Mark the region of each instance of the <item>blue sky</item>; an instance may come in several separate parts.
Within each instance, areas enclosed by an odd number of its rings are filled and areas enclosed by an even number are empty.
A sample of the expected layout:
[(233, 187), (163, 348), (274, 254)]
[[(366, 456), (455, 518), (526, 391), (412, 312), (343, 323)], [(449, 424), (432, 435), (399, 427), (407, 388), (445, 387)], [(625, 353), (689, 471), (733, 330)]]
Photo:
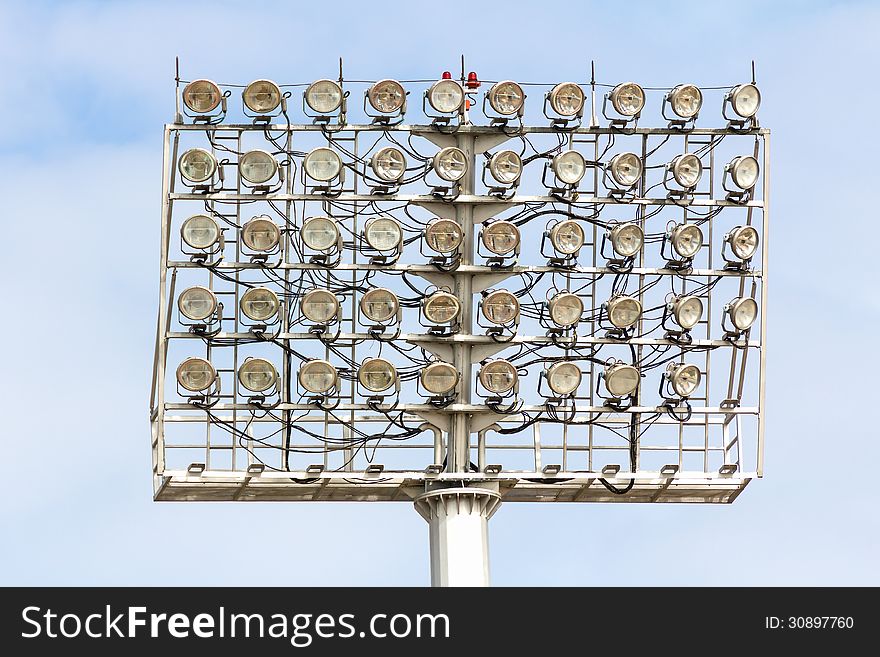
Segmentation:
[(331, 74), (340, 55), (352, 77), (432, 77), (467, 55), (470, 67), (494, 79), (584, 79), (594, 58), (604, 81), (635, 79), (655, 87), (687, 80), (704, 86), (746, 79), (754, 58), (763, 95), (762, 123), (773, 130), (766, 474), (731, 506), (504, 505), (491, 521), (492, 574), (495, 585), (879, 584), (880, 517), (872, 471), (880, 456), (872, 412), (878, 357), (870, 343), (880, 319), (875, 267), (875, 211), (869, 204), (876, 171), (873, 125), (879, 100), (874, 67), (879, 55), (880, 7), (867, 2), (576, 3), (576, 8), (524, 2), (435, 4), (423, 20), (418, 2), (359, 3), (183, 2), (5, 2), (0, 9), (0, 58), (4, 72), (0, 165), (7, 272), (1, 393), (4, 490), (0, 510), (6, 538), (0, 544), (0, 584), (80, 584), (427, 585), (427, 526), (408, 504), (360, 506), (321, 504), (155, 504), (150, 500), (148, 398), (156, 303), (162, 124), (172, 118), (174, 55), (182, 57), (184, 75), (239, 83), (262, 77), (295, 83)]

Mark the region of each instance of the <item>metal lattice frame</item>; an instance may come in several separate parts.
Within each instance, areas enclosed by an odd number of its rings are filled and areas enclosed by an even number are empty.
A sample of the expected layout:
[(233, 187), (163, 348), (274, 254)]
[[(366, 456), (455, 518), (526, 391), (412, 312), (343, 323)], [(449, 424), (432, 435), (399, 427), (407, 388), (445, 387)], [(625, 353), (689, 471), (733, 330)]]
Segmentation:
[[(526, 183), (509, 199), (477, 192), (474, 175), (483, 153), (520, 135), (555, 139), (561, 132), (553, 127), (529, 126), (506, 132), (494, 126), (461, 125), (455, 132), (427, 125), (344, 125), (330, 134), (319, 125), (173, 124), (165, 126), (162, 191), (160, 293), (151, 408), (154, 483), (156, 500), (410, 500), (443, 483), (463, 483), (497, 491), (505, 501), (732, 502), (752, 478), (762, 476), (769, 168), (769, 130), (638, 128), (624, 132), (611, 128), (583, 127), (563, 133), (566, 144), (599, 162), (604, 144), (623, 138), (637, 142), (646, 166), (636, 197), (622, 200), (604, 193), (599, 166), (584, 178), (576, 201), (565, 203), (550, 195), (522, 195)], [(269, 276), (280, 289), (296, 291), (304, 274), (320, 278), (327, 269), (298, 259), (288, 239), (314, 207), (339, 218), (357, 235), (366, 212), (381, 210), (395, 217), (404, 206), (456, 221), (466, 230), (462, 264), (452, 273), (418, 260), (410, 247), (397, 265), (369, 264), (355, 249), (332, 272), (357, 284), (365, 276), (404, 272), (458, 294), (464, 311), (461, 332), (448, 338), (404, 329), (394, 344), (417, 347), (456, 365), (463, 374), (456, 400), (442, 410), (415, 397), (415, 390), (404, 390), (397, 406), (368, 404), (357, 392), (355, 381), (346, 382), (332, 411), (321, 410), (291, 390), (288, 360), (280, 361), (280, 403), (268, 414), (248, 403), (233, 379), (255, 338), (240, 322), (237, 308), (243, 282)], [(657, 385), (658, 369), (642, 384), (633, 407), (620, 411), (606, 405), (596, 392), (599, 366), (585, 361), (582, 395), (562, 424), (532, 392), (523, 392), (523, 407), (508, 415), (491, 410), (472, 391), (472, 364), (527, 344), (558, 356), (570, 347), (619, 349), (622, 341), (605, 336), (597, 318), (603, 299), (598, 282), (614, 275), (599, 253), (602, 230), (594, 224), (575, 268), (561, 270), (536, 261), (534, 248), (524, 247), (521, 264), (499, 270), (474, 260), (475, 231), (486, 219), (521, 208), (593, 208), (600, 216), (628, 212), (651, 234), (663, 228), (645, 215), (659, 208), (663, 219), (694, 220), (703, 212), (722, 209), (704, 225), (703, 263), (683, 273), (657, 263), (658, 244), (645, 244), (628, 277), (637, 284), (643, 308), (652, 305), (646, 283), (682, 292), (718, 279), (736, 294), (758, 299), (761, 319), (738, 348), (720, 336), (718, 296), (713, 289), (704, 294), (705, 315), (697, 330), (686, 361), (700, 364), (704, 379), (686, 422), (670, 416), (656, 400), (642, 400)], [(457, 145), (469, 155), (469, 171), (455, 200), (438, 200), (421, 180), (392, 195), (371, 195), (357, 175), (349, 175), (341, 193), (331, 198), (306, 189), (296, 172), (302, 158), (287, 158), (283, 188), (268, 194), (250, 193), (235, 172), (235, 155), (247, 140), (259, 140), (268, 129), (290, 154), (301, 141), (310, 139), (342, 144), (357, 157), (387, 135), (437, 146)], [(511, 341), (500, 344), (474, 327), (474, 295), (524, 273), (589, 282), (583, 297), (591, 319), (563, 338), (519, 332)], [(656, 181), (651, 166), (666, 162), (652, 155), (665, 139), (679, 144), (678, 153), (704, 147), (709, 159), (701, 185), (688, 203), (648, 192)], [(181, 219), (205, 209), (229, 221), (223, 260), (211, 268), (187, 258), (175, 244)], [(281, 220), (285, 247), (271, 264), (250, 263), (242, 254), (236, 228), (249, 216), (251, 206), (272, 202)], [(207, 412), (175, 394), (173, 354), (204, 356), (218, 364), (224, 396)], [(761, 193), (744, 204), (724, 199), (715, 147), (724, 139), (740, 143), (740, 154), (754, 154), (762, 164)], [(175, 302), (183, 281), (199, 281), (225, 300), (221, 331), (207, 340), (176, 322)], [(203, 194), (177, 188), (181, 143), (208, 146), (231, 169), (221, 190)], [(719, 254), (728, 216), (760, 229), (762, 250), (747, 273), (724, 268)], [(346, 292), (341, 330), (333, 345), (360, 363), (359, 353), (383, 348), (358, 320), (359, 291)], [(277, 342), (333, 361), (333, 352), (313, 333), (291, 323), (287, 293)], [(391, 412), (401, 414), (403, 424), (424, 429), (418, 436), (397, 442), (356, 440), (351, 427), (384, 427)], [(640, 362), (658, 349), (680, 349), (658, 330), (649, 330), (641, 319), (637, 337), (624, 342)], [(291, 422), (335, 439), (331, 448), (316, 440), (296, 439), (283, 449), (284, 427)], [(625, 456), (629, 443), (612, 429), (629, 426), (632, 415), (637, 417), (636, 470), (631, 472)], [(524, 412), (539, 419), (515, 435), (502, 435), (497, 429), (522, 425)], [(538, 368), (532, 368), (522, 386), (536, 385)], [(603, 482), (622, 489), (633, 482), (627, 494), (614, 494)], [(244, 439), (228, 434), (231, 425)]]

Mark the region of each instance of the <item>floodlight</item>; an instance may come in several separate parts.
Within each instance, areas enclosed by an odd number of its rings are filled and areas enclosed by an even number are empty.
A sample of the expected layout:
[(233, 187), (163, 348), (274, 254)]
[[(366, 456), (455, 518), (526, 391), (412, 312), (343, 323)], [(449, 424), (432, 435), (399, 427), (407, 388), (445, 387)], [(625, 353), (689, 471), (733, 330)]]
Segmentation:
[(323, 216), (315, 216), (306, 219), (303, 223), (300, 233), (303, 244), (314, 251), (323, 252), (329, 251), (338, 245), (340, 240), (340, 234), (337, 222), (329, 217)]
[(374, 322), (386, 322), (392, 319), (398, 314), (399, 307), (399, 302), (397, 296), (389, 290), (384, 288), (374, 288), (364, 293), (359, 302), (359, 307), (362, 314), (368, 319)]
[(691, 396), (699, 385), (701, 380), (701, 373), (698, 367), (692, 364), (674, 363), (669, 363), (666, 372), (666, 376), (674, 391), (679, 397), (684, 398)]
[(364, 229), (364, 237), (370, 247), (378, 251), (389, 251), (398, 249), (402, 246), (403, 234), (402, 229), (398, 221), (390, 217), (382, 216), (370, 218), (366, 223)]
[(582, 379), (582, 373), (579, 366), (576, 363), (567, 361), (553, 363), (546, 371), (545, 376), (550, 389), (556, 394), (560, 396), (567, 396), (572, 394), (576, 391), (580, 384)]
[(682, 258), (688, 260), (693, 258), (703, 246), (703, 234), (699, 227), (694, 224), (678, 224), (673, 226), (669, 233), (669, 240), (675, 252)]
[(209, 80), (203, 79), (190, 82), (186, 85), (182, 93), (183, 102), (188, 109), (195, 113), (202, 114), (211, 112), (217, 108), (221, 103), (223, 95), (217, 84)]
[(640, 226), (635, 223), (622, 223), (613, 227), (610, 232), (610, 240), (614, 251), (619, 257), (628, 258), (635, 256), (643, 246), (644, 240), (644, 234)]
[(269, 153), (263, 150), (251, 150), (240, 157), (239, 164), (239, 170), (243, 179), (254, 184), (261, 184), (270, 180), (278, 171), (278, 164), (274, 157)]
[(282, 100), (282, 93), (278, 85), (269, 80), (263, 79), (259, 79), (249, 84), (244, 90), (242, 95), (244, 105), (251, 111), (256, 114), (267, 114), (272, 112), (278, 108)]
[(619, 329), (628, 329), (637, 323), (641, 316), (642, 306), (639, 300), (633, 297), (624, 295), (619, 295), (610, 299), (607, 304), (606, 310), (609, 320), (613, 326)]
[(733, 88), (726, 96), (725, 101), (729, 102), (734, 112), (743, 119), (748, 119), (754, 117), (760, 107), (761, 97), (759, 89), (753, 84), (742, 84)]
[(187, 318), (194, 321), (205, 321), (213, 315), (217, 308), (218, 303), (215, 294), (208, 288), (201, 286), (194, 286), (186, 289), (181, 292), (178, 298), (178, 308), (181, 314)]
[(328, 182), (338, 177), (342, 170), (342, 162), (340, 157), (337, 153), (330, 149), (325, 147), (319, 147), (309, 152), (304, 159), (303, 165), (306, 175), (317, 181), (324, 182)]
[(564, 328), (573, 326), (579, 322), (584, 312), (584, 306), (583, 301), (578, 295), (568, 292), (559, 292), (550, 299), (549, 304), (549, 314), (552, 321), (557, 325)]
[(244, 244), (250, 249), (254, 251), (265, 252), (271, 251), (279, 245), (280, 239), (280, 229), (271, 218), (265, 215), (260, 215), (251, 219), (244, 224), (241, 231), (241, 238)]
[(516, 250), (520, 244), (520, 232), (516, 225), (506, 220), (500, 220), (485, 225), (481, 232), (481, 240), (484, 246), (491, 252), (497, 255), (503, 256)]
[(738, 226), (732, 229), (724, 238), (725, 244), (730, 246), (730, 249), (737, 258), (743, 261), (748, 261), (756, 254), (759, 243), (759, 236), (757, 231), (753, 226)]
[(214, 155), (210, 152), (201, 148), (194, 148), (184, 152), (179, 161), (179, 169), (182, 177), (191, 182), (196, 183), (203, 183), (210, 180), (218, 170), (218, 162)]
[(725, 172), (729, 174), (734, 184), (742, 190), (748, 190), (754, 187), (759, 177), (760, 169), (757, 159), (752, 156), (737, 156), (725, 166)]
[(180, 363), (176, 371), (176, 378), (180, 386), (186, 390), (192, 392), (198, 392), (203, 391), (211, 387), (217, 379), (217, 372), (211, 363), (204, 359), (195, 357), (191, 357), (186, 359)]
[(459, 316), (461, 309), (460, 303), (457, 297), (447, 292), (438, 291), (425, 298), (423, 302), (423, 312), (426, 319), (430, 322), (436, 324), (445, 324), (457, 320)]
[(633, 366), (621, 363), (616, 363), (606, 367), (604, 371), (604, 382), (606, 389), (611, 396), (617, 398), (627, 397), (633, 395), (637, 389), (640, 379), (640, 374), (638, 369)]
[(557, 154), (553, 158), (550, 165), (553, 172), (557, 179), (564, 184), (569, 185), (576, 185), (581, 181), (585, 174), (586, 170), (586, 160), (579, 152), (572, 150), (568, 150)]
[(460, 377), (458, 370), (451, 364), (439, 361), (435, 361), (423, 369), (420, 374), (420, 381), (425, 390), (434, 395), (443, 395), (451, 393), (457, 385)]
[(238, 373), (238, 381), (244, 388), (252, 392), (259, 393), (267, 391), (275, 385), (278, 379), (278, 374), (276, 368), (266, 359), (254, 357), (256, 358), (248, 358), (240, 367)]
[(370, 163), (371, 168), (377, 177), (382, 181), (391, 183), (398, 182), (403, 176), (405, 172), (407, 163), (404, 154), (400, 149), (393, 147), (388, 147), (378, 150), (372, 157)]
[(332, 321), (337, 317), (340, 307), (339, 301), (335, 294), (325, 289), (316, 288), (309, 291), (302, 297), (301, 304), (301, 311), (303, 316), (310, 321), (319, 324), (325, 324)]
[(669, 306), (675, 321), (683, 330), (690, 330), (699, 322), (702, 317), (703, 311), (703, 303), (698, 297), (691, 295), (682, 295), (675, 298)]
[(431, 220), (427, 226), (425, 232), (425, 240), (429, 248), (438, 253), (451, 253), (457, 250), (460, 246), (463, 240), (463, 234), (461, 228), (457, 222), (449, 219), (438, 219)]
[(439, 177), (448, 182), (455, 182), (461, 179), (467, 171), (467, 160), (463, 151), (455, 147), (446, 147), (433, 156), (432, 167)]
[(336, 368), (326, 360), (316, 360), (306, 361), (301, 367), (298, 374), (298, 379), (300, 386), (308, 392), (316, 394), (324, 394), (336, 387), (338, 380), (338, 374)]
[(568, 219), (557, 223), (550, 229), (549, 236), (551, 243), (556, 251), (565, 255), (571, 255), (578, 252), (585, 242), (585, 234), (581, 225), (576, 220)]
[(724, 307), (724, 311), (731, 323), (738, 331), (742, 332), (748, 330), (754, 323), (757, 317), (758, 309), (758, 305), (756, 301), (749, 297), (739, 297), (734, 299)]
[(629, 117), (637, 117), (644, 107), (645, 101), (645, 94), (643, 88), (638, 84), (631, 82), (625, 82), (617, 85), (610, 93), (610, 99), (615, 111), (622, 116)]
[(580, 86), (572, 82), (566, 82), (555, 85), (549, 93), (549, 102), (553, 111), (563, 117), (572, 117), (580, 115), (583, 110), (585, 102), (585, 95)]
[(239, 304), (240, 310), (245, 316), (254, 321), (260, 322), (264, 322), (270, 319), (276, 315), (280, 307), (280, 302), (276, 293), (268, 288), (262, 287), (254, 287), (249, 289), (240, 297)]
[(493, 154), (489, 161), (488, 166), (490, 172), (493, 178), (498, 182), (505, 185), (513, 185), (518, 181), (522, 173), (523, 166), (521, 157), (515, 152), (511, 150), (504, 150)]
[(518, 301), (514, 295), (504, 289), (488, 293), (482, 301), (481, 310), (484, 317), (490, 323), (503, 326), (518, 321), (520, 309)]
[(681, 119), (688, 120), (695, 119), (701, 109), (703, 98), (702, 93), (699, 88), (691, 84), (681, 84), (672, 89), (666, 96), (665, 100), (668, 102), (674, 114)]
[(686, 189), (692, 189), (697, 185), (702, 175), (703, 168), (701, 160), (694, 153), (687, 153), (676, 156), (669, 164), (668, 168), (677, 184)]
[(625, 152), (613, 156), (607, 166), (607, 170), (609, 171), (614, 182), (620, 189), (628, 189), (633, 187), (640, 179), (642, 175), (642, 163), (639, 157), (635, 153)]
[(387, 390), (396, 384), (398, 379), (398, 375), (394, 366), (388, 361), (382, 358), (368, 358), (362, 362), (357, 374), (359, 383), (367, 390), (371, 392), (382, 392)]
[(367, 92), (367, 99), (372, 108), (378, 112), (385, 114), (391, 114), (402, 109), (406, 97), (406, 93), (403, 87), (398, 81), (390, 79), (385, 79), (377, 82), (370, 86)]
[(509, 361), (502, 359), (486, 361), (481, 367), (478, 375), (480, 382), (485, 389), (492, 393), (500, 395), (507, 393), (514, 389), (518, 382), (518, 373), (516, 369)]
[(522, 113), (524, 107), (525, 95), (520, 85), (510, 80), (495, 83), (488, 91), (486, 95), (490, 105), (494, 111), (503, 116), (508, 116)]
[(460, 84), (456, 81), (449, 79), (442, 79), (432, 84), (427, 93), (427, 99), (431, 106), (434, 110), (443, 114), (449, 114), (460, 110), (464, 102), (464, 92)]
[(219, 242), (222, 236), (222, 233), (216, 220), (209, 216), (205, 215), (193, 215), (185, 220), (182, 224), (180, 231), (182, 240), (189, 246), (195, 249), (209, 249)]
[(306, 104), (315, 112), (321, 115), (325, 115), (333, 113), (341, 106), (343, 98), (343, 93), (341, 85), (333, 80), (323, 79), (312, 83), (305, 92), (304, 96)]

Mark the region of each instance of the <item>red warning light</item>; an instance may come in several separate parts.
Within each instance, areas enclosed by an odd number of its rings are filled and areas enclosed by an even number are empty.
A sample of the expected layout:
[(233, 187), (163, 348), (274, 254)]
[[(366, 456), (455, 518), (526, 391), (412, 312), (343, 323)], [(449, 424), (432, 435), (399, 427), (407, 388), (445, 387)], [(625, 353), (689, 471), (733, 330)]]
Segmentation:
[(452, 78), (451, 73), (448, 71), (444, 71), (442, 74), (441, 78), (445, 80), (450, 79)]
[(476, 72), (471, 71), (468, 75), (466, 84), (469, 89), (474, 89), (478, 88), (481, 84), (477, 76)]

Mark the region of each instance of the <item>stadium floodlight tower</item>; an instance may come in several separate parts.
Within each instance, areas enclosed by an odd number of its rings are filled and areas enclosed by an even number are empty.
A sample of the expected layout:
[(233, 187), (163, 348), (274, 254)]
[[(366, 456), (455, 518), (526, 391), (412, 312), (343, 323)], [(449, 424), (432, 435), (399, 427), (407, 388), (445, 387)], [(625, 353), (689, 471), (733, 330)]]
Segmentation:
[[(294, 81), (255, 80), (238, 102), (224, 82), (179, 80), (175, 121), (165, 126), (159, 305), (150, 410), (155, 500), (410, 502), (428, 523), (433, 586), (488, 585), (488, 521), (504, 502), (730, 503), (763, 471), (769, 134), (758, 122), (761, 94), (754, 79), (719, 85), (677, 84), (664, 89), (616, 80), (607, 84), (549, 81), (536, 91), (500, 74), (487, 90), (462, 59), (460, 78), (444, 71), (431, 84), (391, 79), (384, 70), (372, 81), (348, 81), (342, 72), (308, 71)], [(544, 113), (540, 126), (525, 122)]]

